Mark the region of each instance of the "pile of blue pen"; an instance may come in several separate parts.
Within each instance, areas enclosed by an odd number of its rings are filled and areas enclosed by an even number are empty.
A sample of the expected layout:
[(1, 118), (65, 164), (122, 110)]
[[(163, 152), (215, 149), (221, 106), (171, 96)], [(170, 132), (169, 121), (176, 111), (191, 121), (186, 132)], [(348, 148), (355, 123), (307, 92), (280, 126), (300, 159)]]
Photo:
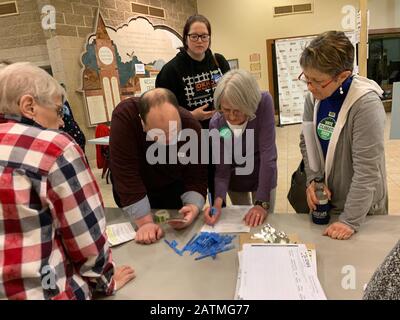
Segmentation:
[(195, 234), (184, 247), (180, 250), (177, 248), (178, 244), (175, 239), (171, 242), (165, 239), (164, 240), (176, 253), (182, 256), (185, 251), (189, 251), (191, 256), (196, 253), (201, 254), (194, 260), (199, 260), (207, 257), (211, 257), (215, 259), (217, 254), (223, 252), (230, 250), (234, 248), (234, 244), (231, 244), (232, 240), (237, 236), (233, 235), (222, 235), (215, 233), (202, 232), (198, 236)]

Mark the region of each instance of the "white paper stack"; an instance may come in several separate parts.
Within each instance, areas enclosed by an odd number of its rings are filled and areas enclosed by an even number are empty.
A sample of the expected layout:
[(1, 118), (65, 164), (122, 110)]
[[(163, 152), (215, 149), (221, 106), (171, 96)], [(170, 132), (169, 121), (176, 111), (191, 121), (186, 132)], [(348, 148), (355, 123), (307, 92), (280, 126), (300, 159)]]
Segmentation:
[(327, 300), (317, 276), (315, 264), (310, 260), (310, 255), (305, 245), (301, 244), (244, 244), (242, 252), (239, 255), (239, 268), (236, 295), (236, 299), (253, 300)]
[(121, 244), (131, 240), (135, 239), (136, 233), (133, 227), (130, 222), (125, 222), (127, 223), (122, 223), (110, 225), (106, 227), (106, 232), (110, 246), (113, 246)]

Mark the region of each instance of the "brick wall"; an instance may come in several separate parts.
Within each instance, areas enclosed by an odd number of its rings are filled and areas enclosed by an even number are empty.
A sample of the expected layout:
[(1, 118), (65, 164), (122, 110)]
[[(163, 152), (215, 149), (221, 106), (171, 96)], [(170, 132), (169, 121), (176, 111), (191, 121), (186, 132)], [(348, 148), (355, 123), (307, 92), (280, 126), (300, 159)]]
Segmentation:
[(56, 35), (80, 37), (85, 38), (88, 34), (93, 32), (94, 23), (95, 17), (99, 8), (107, 25), (116, 27), (126, 22), (129, 18), (137, 16), (131, 10), (131, 2), (135, 2), (163, 8), (166, 14), (166, 20), (149, 17), (149, 20), (154, 24), (166, 25), (181, 33), (187, 17), (197, 12), (197, 0), (138, 0), (134, 1), (130, 0), (74, 0), (70, 1), (66, 0), (49, 0), (47, 2), (53, 5), (57, 11), (57, 28), (55, 32)]
[(38, 8), (37, 0), (17, 0), (17, 3), (19, 11), (19, 15), (0, 17), (0, 49), (8, 49), (18, 47), (40, 45), (45, 45), (46, 42), (41, 25), (41, 20)]
[[(46, 40), (57, 35), (86, 38), (88, 34), (93, 32), (95, 16), (99, 8), (105, 20), (106, 24), (111, 26), (116, 27), (126, 22), (129, 18), (138, 16), (131, 12), (131, 2), (135, 2), (163, 8), (166, 14), (166, 20), (149, 17), (149, 20), (154, 24), (166, 25), (181, 33), (183, 28), (184, 23), (187, 17), (197, 12), (197, 0), (16, 0), (20, 14), (14, 16), (0, 17), (0, 59), (5, 57), (1, 55), (1, 50), (24, 47), (46, 45)], [(41, 26), (41, 8), (47, 4), (53, 5), (56, 9), (56, 30), (52, 30), (44, 31)]]
[[(134, 1), (120, 0), (16, 0), (20, 11), (19, 15), (8, 17), (0, 17), (0, 59), (7, 59), (13, 62), (22, 61), (30, 61), (39, 66), (51, 65), (54, 77), (59, 81), (65, 83), (67, 87), (68, 99), (71, 104), (75, 119), (85, 134), (86, 138), (90, 139), (94, 137), (94, 129), (88, 127), (82, 95), (79, 91), (81, 84), (81, 69), (80, 56), (83, 50), (87, 35), (94, 32), (94, 21), (99, 8), (108, 26), (116, 27), (127, 22), (129, 18), (137, 16), (131, 12), (131, 2), (135, 2), (165, 9), (166, 19), (147, 18), (155, 25), (166, 25), (181, 33), (187, 17), (197, 12), (197, 0), (138, 0)], [(56, 30), (42, 30), (41, 25), (40, 13), (43, 6), (49, 4), (56, 8)], [(93, 145), (87, 145), (86, 150), (87, 159), (92, 162), (95, 158), (95, 149)]]

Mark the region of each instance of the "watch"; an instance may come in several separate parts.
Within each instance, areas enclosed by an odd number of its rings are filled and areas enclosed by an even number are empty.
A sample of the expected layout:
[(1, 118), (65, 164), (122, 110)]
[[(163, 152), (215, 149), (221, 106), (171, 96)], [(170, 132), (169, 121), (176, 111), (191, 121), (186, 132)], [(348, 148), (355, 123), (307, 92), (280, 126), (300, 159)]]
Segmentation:
[(264, 201), (256, 200), (254, 204), (254, 205), (258, 205), (262, 207), (263, 209), (268, 210), (270, 209), (270, 203), (266, 201)]

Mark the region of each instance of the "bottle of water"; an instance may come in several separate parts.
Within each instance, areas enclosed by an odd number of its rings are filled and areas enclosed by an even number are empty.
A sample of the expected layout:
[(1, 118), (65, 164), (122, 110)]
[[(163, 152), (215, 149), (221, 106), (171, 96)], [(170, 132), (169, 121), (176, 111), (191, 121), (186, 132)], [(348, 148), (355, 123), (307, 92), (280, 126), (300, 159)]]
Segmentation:
[(316, 191), (315, 191), (317, 199), (318, 199), (318, 203), (316, 206), (316, 210), (312, 211), (312, 221), (316, 224), (321, 224), (319, 225), (328, 224), (330, 220), (329, 209), (329, 202), (328, 197), (324, 190), (324, 183), (321, 181), (315, 181), (316, 187)]

